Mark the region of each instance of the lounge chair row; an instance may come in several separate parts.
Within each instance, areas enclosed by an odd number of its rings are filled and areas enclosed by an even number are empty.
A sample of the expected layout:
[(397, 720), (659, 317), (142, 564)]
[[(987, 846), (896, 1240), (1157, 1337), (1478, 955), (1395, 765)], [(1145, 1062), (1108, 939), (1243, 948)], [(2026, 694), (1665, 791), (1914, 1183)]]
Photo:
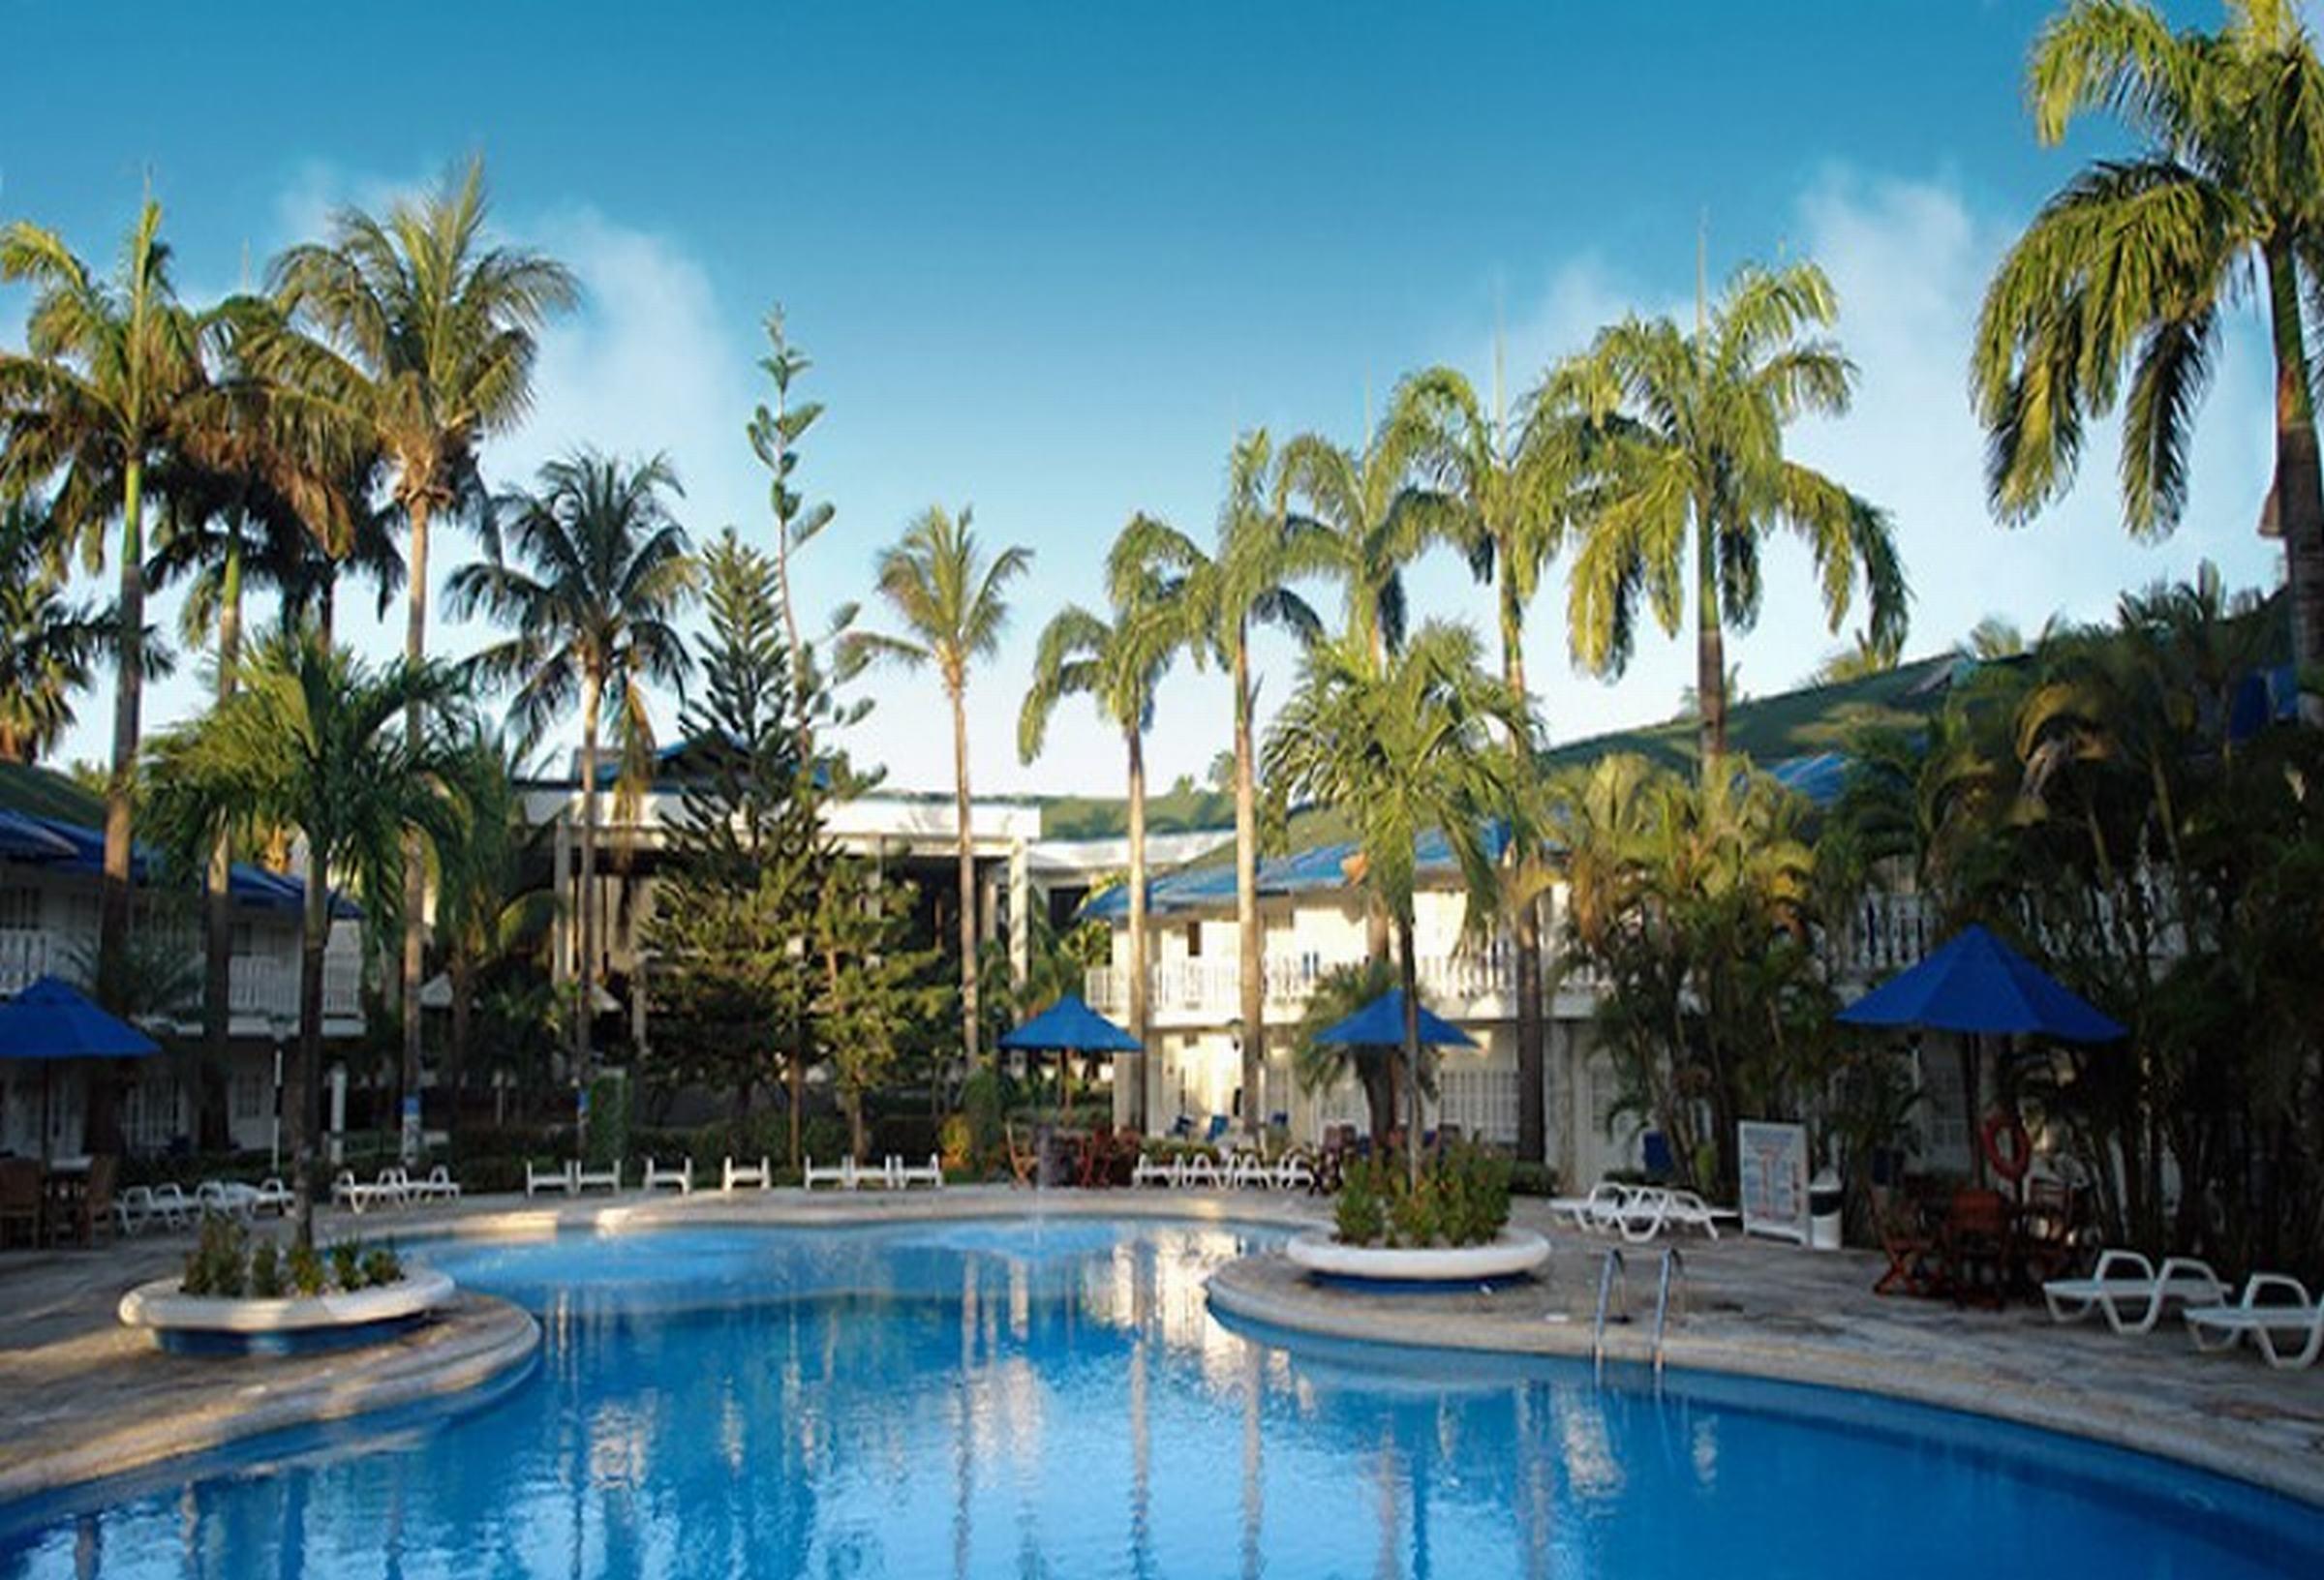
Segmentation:
[(1173, 1189), (1243, 1189), (1303, 1191), (1315, 1185), (1314, 1167), (1303, 1154), (1294, 1151), (1271, 1163), (1255, 1152), (1238, 1152), (1218, 1161), (1202, 1152), (1175, 1155), (1165, 1159), (1151, 1155), (1140, 1156), (1129, 1181), (1134, 1187), (1150, 1184)]
[(925, 1166), (908, 1165), (900, 1155), (889, 1154), (877, 1168), (860, 1163), (851, 1156), (834, 1165), (817, 1167), (810, 1158), (804, 1161), (803, 1187), (811, 1190), (822, 1184), (852, 1191), (870, 1187), (901, 1192), (919, 1184), (939, 1190), (944, 1183), (940, 1159), (932, 1153)]
[[(861, 1163), (851, 1157), (833, 1165), (819, 1166), (807, 1159), (803, 1179), (807, 1189), (827, 1186), (847, 1190), (877, 1188), (900, 1191), (917, 1186), (939, 1188), (944, 1184), (940, 1159), (932, 1154), (925, 1165), (908, 1164), (902, 1156), (890, 1154), (879, 1164)], [(576, 1196), (592, 1188), (618, 1192), (624, 1187), (625, 1168), (619, 1161), (609, 1169), (587, 1170), (576, 1160), (569, 1160), (561, 1168), (544, 1169), (526, 1163), (526, 1196), (531, 1197), (547, 1190)], [(777, 1175), (770, 1159), (745, 1160), (723, 1158), (718, 1183), (720, 1193), (772, 1189)], [(648, 1156), (637, 1187), (643, 1193), (668, 1189), (690, 1196), (696, 1187), (691, 1157), (668, 1167)]]
[(1736, 1209), (1712, 1206), (1698, 1193), (1688, 1190), (1601, 1180), (1586, 1197), (1554, 1199), (1549, 1204), (1552, 1211), (1569, 1217), (1578, 1229), (1595, 1233), (1618, 1233), (1626, 1242), (1649, 1242), (1667, 1230), (1695, 1229), (1717, 1240), (1722, 1222), (1740, 1222)]
[(191, 1195), (173, 1181), (155, 1186), (127, 1186), (112, 1199), (112, 1210), (116, 1225), (124, 1234), (137, 1234), (149, 1228), (187, 1229), (205, 1215), (228, 1216), (248, 1222), (262, 1211), (287, 1212), (292, 1198), (281, 1178), (269, 1177), (257, 1186), (231, 1181), (208, 1180), (200, 1182)]
[(444, 1166), (438, 1165), (424, 1178), (414, 1179), (408, 1170), (398, 1167), (381, 1170), (373, 1182), (360, 1182), (352, 1170), (341, 1170), (332, 1183), (331, 1200), (356, 1214), (377, 1208), (395, 1208), (459, 1200), (463, 1191)]
[(2042, 1287), (2045, 1303), (2056, 1322), (2078, 1322), (2097, 1312), (2117, 1335), (2151, 1333), (2174, 1304), (2179, 1306), (2196, 1350), (2222, 1352), (2248, 1339), (2272, 1367), (2288, 1370), (2309, 1367), (2324, 1355), (2324, 1297), (2313, 1297), (2302, 1283), (2283, 1274), (2253, 1273), (2238, 1294), (2199, 1259), (2171, 1257), (2157, 1266), (2140, 1252), (2108, 1248), (2088, 1277), (2046, 1281)]

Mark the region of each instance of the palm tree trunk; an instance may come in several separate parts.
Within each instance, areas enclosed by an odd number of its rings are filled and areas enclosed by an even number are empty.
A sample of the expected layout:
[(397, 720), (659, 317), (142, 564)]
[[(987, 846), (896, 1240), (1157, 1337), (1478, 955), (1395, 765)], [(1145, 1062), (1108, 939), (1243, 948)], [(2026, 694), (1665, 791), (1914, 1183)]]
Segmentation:
[(463, 951), (454, 954), (447, 964), (452, 991), (444, 1077), (451, 1095), (451, 1119), (456, 1122), (460, 1098), (464, 1090), (473, 1018), (472, 998), (474, 988), (474, 968)]
[[(404, 932), (401, 961), (402, 1052), (400, 1084), (403, 1107), (398, 1154), (406, 1165), (415, 1162), (419, 1151), (422, 1027), (421, 984), (424, 959), (426, 880), (419, 834), (408, 832), (404, 841)], [(410, 501), (409, 583), (405, 656), (416, 665), (425, 659), (425, 626), (428, 591), (429, 502), (422, 494)], [(415, 756), (422, 746), (424, 721), (416, 702), (407, 710), (406, 726), (409, 747)]]
[(1234, 733), (1237, 850), (1237, 910), (1238, 929), (1238, 983), (1242, 1030), (1241, 1074), (1244, 1130), (1255, 1139), (1262, 1126), (1260, 1088), (1265, 1057), (1263, 933), (1258, 910), (1255, 774), (1246, 629), (1238, 643), (1233, 668), (1235, 695)]
[(1129, 1123), (1141, 1131), (1147, 1129), (1150, 1050), (1147, 1049), (1148, 1023), (1146, 775), (1142, 733), (1135, 725), (1125, 732), (1128, 754), (1129, 917), (1129, 969), (1128, 1009), (1130, 1033), (1142, 1049), (1120, 1061), (1128, 1077), (1127, 1110)]
[(978, 914), (972, 838), (967, 727), (964, 704), (965, 680), (948, 684), (954, 729), (957, 852), (960, 897), (958, 929), (962, 962), (963, 1049), (967, 1066), (973, 1068), (979, 1056)]
[(574, 1034), (575, 1072), (584, 1084), (591, 1079), (596, 959), (596, 859), (597, 808), (597, 745), (602, 682), (593, 670), (584, 675), (582, 689), (581, 804), (582, 819), (577, 893), (579, 954), (576, 987), (578, 1001)]
[[(2286, 556), (2286, 571), (2290, 592), (2295, 662), (2304, 674), (2324, 661), (2324, 478), (2319, 475), (2318, 442), (2304, 337), (2297, 267), (2286, 246), (2271, 245), (2267, 257), (2277, 380), (2275, 501)], [(2315, 720), (2316, 699), (2308, 696), (2303, 702), (2304, 715)]]
[(1420, 1150), (1422, 1128), (1422, 1086), (1420, 1080), (1419, 998), (1413, 920), (1408, 914), (1396, 917), (1399, 950), (1399, 970), (1403, 998), (1402, 1056), (1408, 1113), (1405, 1148), (1409, 1180), (1417, 1184), (1420, 1170)]
[[(132, 921), (132, 799), (139, 742), (143, 664), (144, 583), (142, 571), (142, 461), (133, 455), (126, 468), (118, 597), (120, 625), (111, 773), (107, 787), (97, 988), (99, 1001), (117, 1011), (126, 1008), (129, 938)], [(123, 1145), (115, 1116), (114, 1088), (110, 1074), (101, 1073), (89, 1082), (84, 1132), (86, 1148), (93, 1153), (119, 1153)]]
[(1727, 705), (1723, 636), (1718, 588), (1714, 532), (1705, 501), (1698, 499), (1696, 505), (1697, 648), (1697, 696), (1699, 714), (1699, 758), (1704, 779), (1726, 750)]
[[(1529, 895), (1514, 911), (1515, 1021), (1518, 1090), (1517, 1159), (1527, 1162), (1546, 1162), (1546, 1106), (1544, 1080), (1544, 1032), (1543, 995), (1543, 956), (1538, 896)], [(1522, 708), (1528, 695), (1522, 643), (1523, 608), (1510, 571), (1511, 560), (1506, 550), (1501, 559), (1501, 627), (1506, 684)], [(1520, 734), (1511, 738), (1520, 784), (1530, 782), (1535, 773), (1528, 741)], [(1534, 853), (1513, 846), (1506, 859), (1514, 866), (1531, 862)]]
[(330, 923), (326, 866), (310, 836), (302, 918), (298, 1041), (295, 1101), (290, 1104), (293, 1167), (293, 1209), (295, 1244), (311, 1248), (314, 1242), (314, 1207), (319, 1179), (317, 1166), (321, 1118), (321, 1083), (322, 1004), (324, 958)]
[[(232, 922), (230, 896), (231, 839), (222, 829), (213, 846), (206, 875), (205, 915), (204, 1063), (199, 1084), (200, 1136), (205, 1148), (224, 1145), (228, 1127), (222, 1108), (208, 1099), (213, 1088), (224, 1090), (229, 1056)], [(218, 699), (221, 705), (233, 695), (239, 653), (242, 590), (241, 549), (238, 536), (229, 541), (222, 581), (217, 645)]]

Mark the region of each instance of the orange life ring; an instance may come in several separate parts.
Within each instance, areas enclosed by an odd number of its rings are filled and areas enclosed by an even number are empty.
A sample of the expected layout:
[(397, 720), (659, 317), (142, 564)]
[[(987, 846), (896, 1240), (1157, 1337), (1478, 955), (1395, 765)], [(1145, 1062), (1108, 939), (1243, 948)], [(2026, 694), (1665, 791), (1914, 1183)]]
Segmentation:
[[(1986, 1116), (1980, 1130), (1980, 1145), (1985, 1159), (1994, 1171), (2012, 1185), (2023, 1182), (2033, 1160), (2031, 1136), (2015, 1114), (1997, 1108)], [(2004, 1136), (2009, 1143), (2005, 1151), (2002, 1144)]]

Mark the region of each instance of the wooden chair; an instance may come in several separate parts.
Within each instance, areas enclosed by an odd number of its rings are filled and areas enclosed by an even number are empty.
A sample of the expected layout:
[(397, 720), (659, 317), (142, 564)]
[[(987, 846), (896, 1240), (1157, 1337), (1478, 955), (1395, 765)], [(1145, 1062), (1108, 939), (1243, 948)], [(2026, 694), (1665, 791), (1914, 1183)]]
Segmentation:
[(1999, 1309), (2005, 1295), (2012, 1241), (2007, 1201), (2000, 1192), (1989, 1190), (1963, 1190), (1954, 1194), (1940, 1239), (1947, 1286), (1957, 1305), (1977, 1301)]
[(1014, 1185), (1031, 1187), (1038, 1183), (1039, 1159), (1037, 1150), (1026, 1150), (1020, 1142), (1012, 1122), (1004, 1125), (1004, 1134)]
[(1877, 1295), (1899, 1293), (1924, 1298), (1942, 1292), (1943, 1275), (1937, 1237), (1929, 1230), (1926, 1214), (1918, 1202), (1908, 1199), (1895, 1201), (1881, 1215), (1878, 1231), (1889, 1264), (1872, 1291)]
[(15, 1230), (21, 1228), (26, 1245), (37, 1245), (39, 1241), (45, 1187), (41, 1164), (31, 1159), (0, 1160), (0, 1245), (11, 1243)]

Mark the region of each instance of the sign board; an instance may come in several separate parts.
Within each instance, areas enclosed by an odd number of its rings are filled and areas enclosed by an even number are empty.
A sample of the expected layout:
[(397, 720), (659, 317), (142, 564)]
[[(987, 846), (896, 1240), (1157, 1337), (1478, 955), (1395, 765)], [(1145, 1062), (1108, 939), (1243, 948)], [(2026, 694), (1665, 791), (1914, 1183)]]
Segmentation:
[(1810, 1208), (1808, 1191), (1808, 1141), (1804, 1126), (1745, 1120), (1738, 1125), (1740, 1207), (1745, 1232), (1790, 1239), (1805, 1246), (1810, 1240)]

